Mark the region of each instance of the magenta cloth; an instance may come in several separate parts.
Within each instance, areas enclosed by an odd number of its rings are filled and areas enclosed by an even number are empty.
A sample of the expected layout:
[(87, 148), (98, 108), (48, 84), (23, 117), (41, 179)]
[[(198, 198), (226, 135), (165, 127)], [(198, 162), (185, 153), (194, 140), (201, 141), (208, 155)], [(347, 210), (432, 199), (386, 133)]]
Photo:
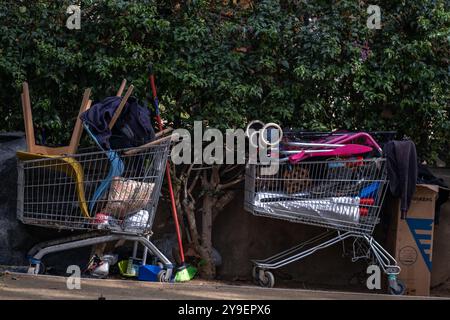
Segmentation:
[(298, 153), (289, 157), (290, 163), (296, 163), (307, 158), (313, 157), (332, 156), (350, 156), (362, 154), (372, 151), (372, 148), (367, 146), (354, 144), (351, 144), (340, 147), (338, 147), (331, 151), (327, 151), (310, 153), (306, 153), (306, 151), (301, 151)]
[(352, 142), (356, 139), (361, 139), (361, 138), (365, 140), (364, 143), (365, 144), (369, 145), (375, 148), (379, 151), (382, 152), (381, 148), (378, 144), (372, 137), (371, 135), (365, 132), (359, 132), (355, 133), (350, 133), (341, 135), (331, 139), (331, 140), (327, 141), (327, 143), (336, 144), (343, 144), (348, 142)]

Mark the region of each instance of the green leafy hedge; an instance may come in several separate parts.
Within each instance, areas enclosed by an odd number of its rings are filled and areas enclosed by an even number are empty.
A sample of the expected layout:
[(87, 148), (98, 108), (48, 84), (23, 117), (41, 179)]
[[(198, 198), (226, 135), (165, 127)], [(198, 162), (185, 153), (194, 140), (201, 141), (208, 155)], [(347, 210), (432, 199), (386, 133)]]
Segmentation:
[[(149, 1), (92, 0), (74, 1), (7, 1), (0, 2), (0, 105), (2, 113), (0, 127), (4, 130), (23, 129), (20, 101), (21, 82), (27, 79), (30, 84), (35, 122), (39, 125), (38, 134), (45, 133), (46, 143), (64, 143), (68, 140), (84, 87), (93, 87), (95, 99), (114, 94), (124, 76), (134, 83), (138, 97), (144, 97), (147, 89), (146, 68), (149, 62), (154, 63), (165, 117), (178, 126), (189, 127), (193, 120), (205, 120), (208, 125), (219, 127), (242, 127), (250, 120), (277, 121), (286, 126), (316, 130), (345, 129), (394, 130), (415, 140), (423, 157), (433, 160), (440, 151), (446, 156), (449, 143), (450, 4), (447, 0), (370, 1), (343, 0), (339, 1), (262, 0), (258, 1)], [(65, 26), (67, 5), (81, 2), (82, 15), (81, 30), (68, 30)], [(378, 4), (382, 11), (382, 30), (369, 30), (366, 26), (368, 4)]]

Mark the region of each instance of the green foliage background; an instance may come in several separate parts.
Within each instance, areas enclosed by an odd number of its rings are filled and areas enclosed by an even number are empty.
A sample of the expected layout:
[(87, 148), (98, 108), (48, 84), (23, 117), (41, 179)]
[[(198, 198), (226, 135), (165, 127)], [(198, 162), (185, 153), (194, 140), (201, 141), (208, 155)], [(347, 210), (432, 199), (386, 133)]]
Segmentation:
[[(24, 130), (20, 102), (21, 83), (26, 79), (30, 84), (34, 116), (40, 133), (45, 132), (47, 143), (64, 143), (68, 141), (85, 87), (92, 87), (96, 100), (114, 94), (124, 76), (135, 85), (137, 97), (145, 97), (148, 86), (146, 68), (149, 61), (154, 64), (158, 82), (160, 99), (164, 107), (163, 116), (179, 127), (189, 127), (193, 120), (205, 120), (208, 125), (219, 127), (244, 127), (250, 120), (277, 121), (284, 126), (316, 130), (346, 129), (353, 130), (395, 130), (414, 139), (422, 156), (432, 161), (437, 155), (450, 161), (447, 150), (450, 146), (449, 93), (450, 63), (450, 2), (446, 0), (361, 1), (347, 0), (335, 1), (275, 0), (247, 1), (152, 1), (148, 0), (132, 1), (109, 0), (57, 1), (44, 0), (28, 1), (2, 0), (0, 4), (0, 129), (5, 130)], [(68, 30), (65, 26), (68, 4), (81, 4), (82, 13), (81, 30)], [(382, 30), (369, 30), (366, 26), (368, 4), (378, 4), (382, 11)], [(366, 43), (370, 51), (367, 59), (363, 59), (362, 46)]]

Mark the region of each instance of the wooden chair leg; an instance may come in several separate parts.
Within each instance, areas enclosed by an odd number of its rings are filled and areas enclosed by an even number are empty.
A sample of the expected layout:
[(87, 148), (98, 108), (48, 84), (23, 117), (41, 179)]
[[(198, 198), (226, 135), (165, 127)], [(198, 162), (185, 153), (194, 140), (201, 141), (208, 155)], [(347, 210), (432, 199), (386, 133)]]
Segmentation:
[(127, 81), (126, 79), (123, 79), (118, 91), (117, 92), (116, 96), (121, 97), (125, 88)]
[(121, 102), (115, 112), (113, 116), (109, 125), (109, 129), (112, 129), (114, 126), (122, 111), (124, 107), (134, 88), (133, 84), (132, 86), (131, 84), (124, 97), (123, 97)]
[(36, 149), (33, 120), (31, 106), (29, 91), (28, 83), (24, 81), (23, 86), (23, 92), (21, 96), (24, 119), (26, 138), (27, 148), (29, 152), (35, 152)]
[(89, 88), (85, 90), (82, 101), (81, 105), (76, 121), (72, 134), (71, 139), (68, 150), (70, 154), (75, 154), (78, 148), (81, 137), (83, 131), (82, 124), (82, 120), (80, 119), (80, 115), (87, 110), (88, 110), (92, 101), (90, 100), (89, 99), (91, 93), (91, 89)]

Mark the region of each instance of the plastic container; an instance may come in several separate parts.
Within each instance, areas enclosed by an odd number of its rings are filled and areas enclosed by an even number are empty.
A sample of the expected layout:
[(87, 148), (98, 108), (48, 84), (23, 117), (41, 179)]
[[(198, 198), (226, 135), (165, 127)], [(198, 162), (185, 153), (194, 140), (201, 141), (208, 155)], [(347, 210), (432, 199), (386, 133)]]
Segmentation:
[(155, 282), (158, 281), (158, 273), (162, 270), (160, 266), (156, 265), (144, 265), (140, 266), (139, 271), (138, 280), (143, 281), (151, 281)]
[(139, 267), (138, 265), (134, 265), (133, 263), (132, 269), (130, 274), (128, 271), (129, 260), (121, 260), (118, 264), (119, 270), (121, 275), (127, 277), (135, 277), (138, 275)]
[(127, 269), (126, 273), (129, 274), (135, 275), (136, 274), (135, 271), (133, 264), (133, 258), (129, 258), (128, 261), (127, 265)]

